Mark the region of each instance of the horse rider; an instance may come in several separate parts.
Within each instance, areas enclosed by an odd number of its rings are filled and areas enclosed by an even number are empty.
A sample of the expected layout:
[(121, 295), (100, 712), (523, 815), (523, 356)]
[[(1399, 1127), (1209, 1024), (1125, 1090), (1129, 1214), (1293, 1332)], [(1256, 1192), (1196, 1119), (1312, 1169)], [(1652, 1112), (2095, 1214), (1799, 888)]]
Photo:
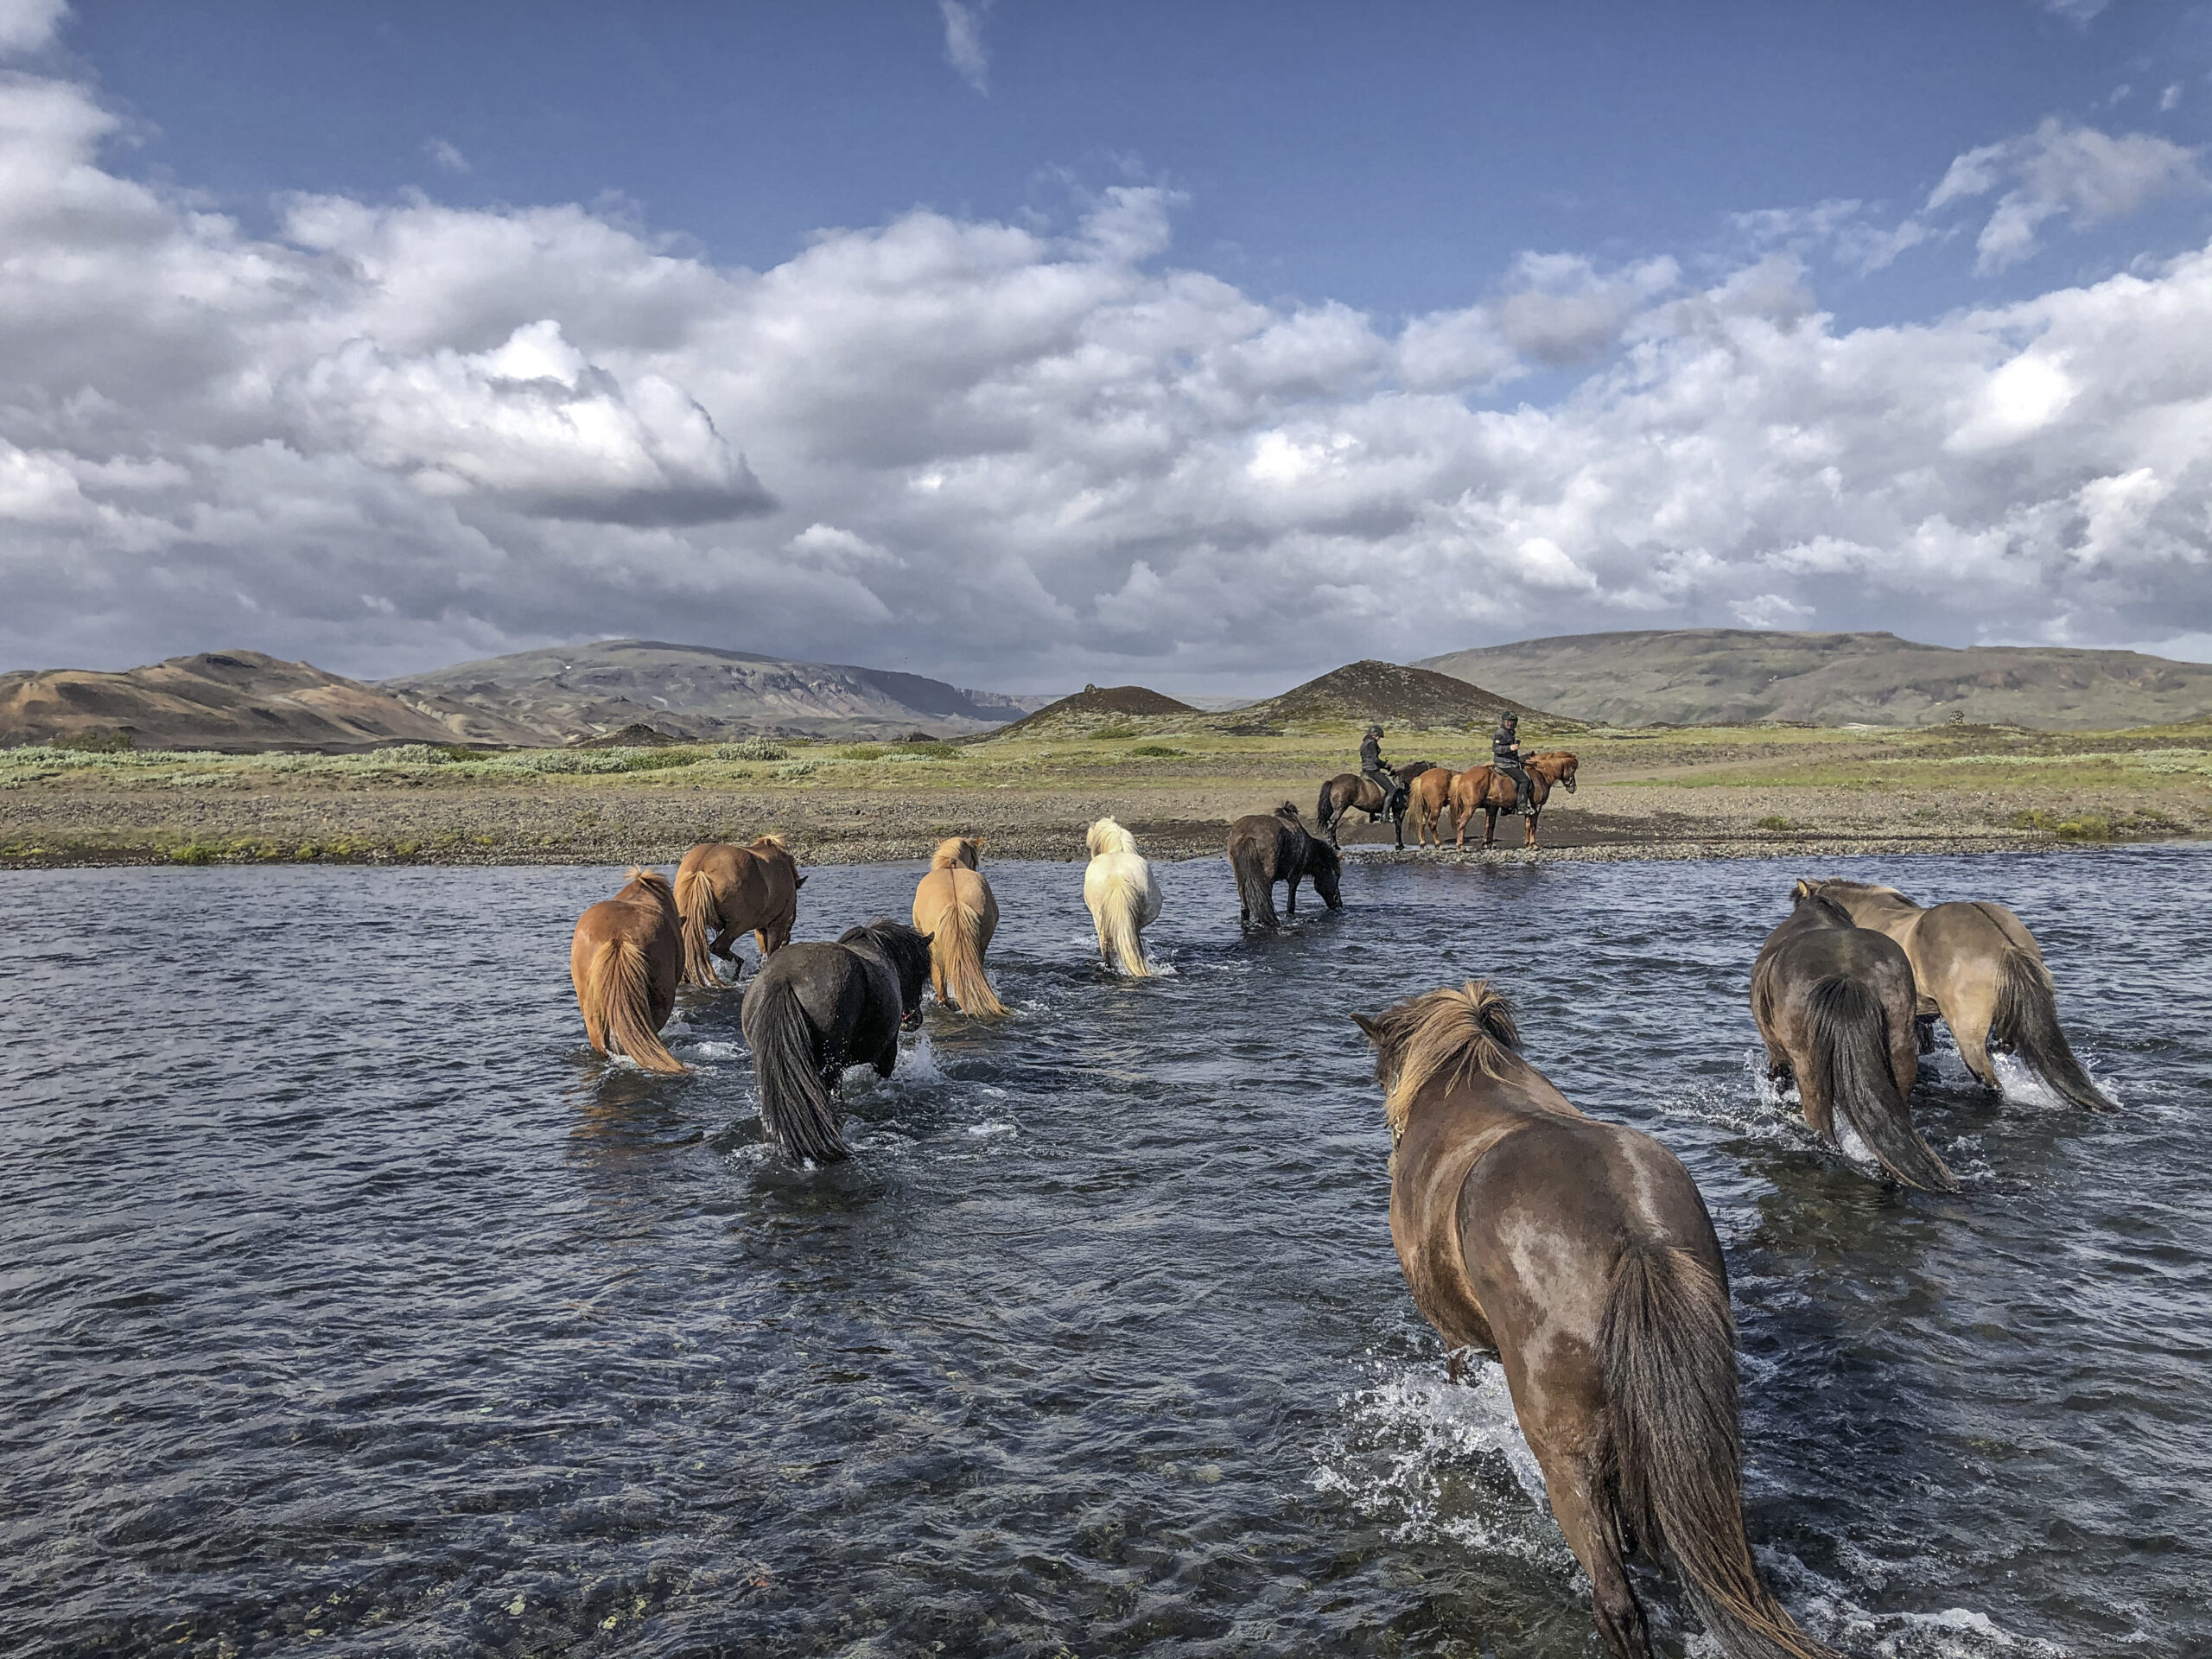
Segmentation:
[(1517, 737), (1517, 715), (1510, 709), (1503, 714), (1500, 725), (1493, 736), (1493, 767), (1514, 781), (1517, 798), (1509, 812), (1520, 812), (1534, 807), (1535, 793), (1533, 784), (1523, 765), (1523, 753)]
[[(1376, 784), (1383, 794), (1386, 812), (1402, 786), (1395, 775), (1382, 760), (1380, 747), (1383, 729), (1380, 724), (1370, 724), (1364, 735), (1360, 749), (1360, 767), (1362, 775)], [(1379, 815), (1370, 813), (1370, 823)]]

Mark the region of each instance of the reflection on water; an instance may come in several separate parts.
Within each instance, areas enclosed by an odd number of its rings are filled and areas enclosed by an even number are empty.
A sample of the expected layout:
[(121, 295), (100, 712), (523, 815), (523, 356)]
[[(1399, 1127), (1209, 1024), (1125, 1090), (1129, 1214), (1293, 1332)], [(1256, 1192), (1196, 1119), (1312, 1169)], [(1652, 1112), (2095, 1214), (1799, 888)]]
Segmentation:
[[(1077, 865), (993, 865), (1004, 918), (992, 965), (1015, 1017), (993, 1028), (936, 1015), (893, 1081), (852, 1080), (849, 1165), (798, 1169), (761, 1145), (734, 994), (687, 995), (671, 1041), (695, 1074), (659, 1080), (589, 1054), (564, 979), (568, 925), (620, 876), (599, 870), (186, 870), (20, 874), (0, 879), (0, 1096), (6, 1103), (0, 1390), (0, 1633), (6, 1652), (995, 1654), (1595, 1654), (1586, 1603), (1493, 1366), (1455, 1389), (1405, 1294), (1388, 1240), (1384, 1138), (1365, 1045), (1344, 1015), (1461, 976), (1494, 972), (1520, 1001), (1531, 1055), (1584, 1107), (1650, 1128), (1691, 1165), (1727, 1246), (1743, 1333), (1753, 1533), (1786, 1596), (1822, 1634), (1891, 1655), (2180, 1653), (2209, 1645), (2212, 1222), (2198, 1125), (2212, 1066), (2201, 963), (2212, 943), (2194, 849), (1836, 864), (1922, 897), (2003, 896), (2044, 938), (2078, 1048), (2126, 1109), (2094, 1121), (2030, 1095), (1998, 1105), (1937, 1055), (1915, 1109), (1966, 1192), (1901, 1195), (1821, 1149), (1759, 1078), (1745, 986), (1795, 874), (1768, 864), (1466, 868), (1352, 861), (1344, 911), (1247, 943), (1219, 861), (1166, 867), (1160, 980), (1116, 980), (1096, 969)], [(799, 937), (905, 908), (914, 867), (812, 872)], [(1672, 1595), (1651, 1580), (1660, 1629), (1681, 1640)]]

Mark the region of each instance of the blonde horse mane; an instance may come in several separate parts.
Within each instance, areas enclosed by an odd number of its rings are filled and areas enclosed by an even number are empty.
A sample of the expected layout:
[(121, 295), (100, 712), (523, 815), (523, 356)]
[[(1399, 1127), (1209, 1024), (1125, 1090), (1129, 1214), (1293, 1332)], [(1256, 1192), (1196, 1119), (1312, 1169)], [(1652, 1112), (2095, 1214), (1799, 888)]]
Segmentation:
[(779, 832), (767, 832), (756, 836), (751, 844), (753, 848), (772, 847), (779, 851), (788, 851), (785, 837)]
[(1109, 816), (1091, 823), (1086, 833), (1086, 849), (1093, 857), (1110, 853), (1136, 853), (1138, 849), (1133, 835)]
[(1359, 1020), (1377, 1050), (1377, 1077), (1386, 1089), (1385, 1117), (1395, 1138), (1403, 1132), (1414, 1097), (1434, 1077), (1465, 1082), (1478, 1074), (1502, 1079), (1519, 1062), (1517, 1024), (1509, 1001), (1485, 981), (1470, 980), (1459, 988), (1442, 988), (1396, 1004), (1372, 1020)]
[(930, 868), (944, 869), (963, 867), (973, 870), (979, 868), (978, 857), (981, 841), (974, 837), (957, 836), (946, 838), (939, 843), (932, 855)]
[(670, 878), (659, 871), (639, 867), (632, 867), (626, 873), (626, 882), (640, 884), (650, 889), (657, 890), (658, 895), (673, 900), (673, 887)]

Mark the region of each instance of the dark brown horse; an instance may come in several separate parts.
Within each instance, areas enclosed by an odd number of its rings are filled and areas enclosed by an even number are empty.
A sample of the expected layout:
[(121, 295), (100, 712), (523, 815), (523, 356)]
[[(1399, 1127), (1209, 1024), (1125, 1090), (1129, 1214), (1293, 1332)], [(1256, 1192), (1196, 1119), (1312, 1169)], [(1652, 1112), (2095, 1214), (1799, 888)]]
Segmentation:
[(1317, 821), (1332, 847), (1339, 845), (1338, 827), (1350, 811), (1368, 811), (1371, 819), (1388, 815), (1392, 823), (1396, 848), (1402, 849), (1402, 828), (1408, 801), (1408, 786), (1417, 778), (1433, 769), (1432, 762), (1416, 761), (1391, 771), (1398, 786), (1386, 796), (1380, 785), (1363, 773), (1344, 772), (1329, 779), (1321, 787), (1317, 805)]
[(1564, 787), (1570, 795), (1576, 790), (1577, 756), (1568, 751), (1548, 751), (1529, 757), (1523, 764), (1533, 785), (1531, 800), (1521, 804), (1517, 786), (1510, 777), (1490, 765), (1472, 766), (1454, 775), (1449, 801), (1456, 823), (1455, 849), (1464, 849), (1465, 830), (1475, 811), (1481, 810), (1487, 816), (1484, 847), (1493, 846), (1498, 813), (1525, 806), (1527, 823), (1524, 846), (1533, 848), (1536, 843), (1538, 818), (1554, 787)]
[(1648, 1135), (1586, 1117), (1520, 1056), (1511, 1011), (1489, 986), (1475, 982), (1413, 998), (1359, 1024), (1375, 1046), (1393, 1141), (1390, 1224), (1402, 1270), (1417, 1306), (1452, 1351), (1475, 1348), (1501, 1359), (1520, 1426), (1541, 1467), (1553, 1513), (1592, 1584), (1597, 1629), (1614, 1659), (1651, 1659), (1650, 1638), (1623, 1561), (1636, 1546), (1672, 1562), (1703, 1623), (1731, 1659), (1835, 1659), (1829, 1649), (1802, 1633), (1758, 1575), (1743, 1522), (1737, 1367), (1725, 1263), (1700, 1193), (1676, 1157)]
[(1288, 883), (1287, 912), (1294, 918), (1296, 893), (1300, 880), (1310, 877), (1329, 910), (1340, 909), (1339, 886), (1340, 861), (1336, 849), (1307, 832), (1295, 804), (1286, 802), (1271, 815), (1247, 815), (1231, 823), (1226, 849), (1240, 893), (1240, 923), (1269, 928), (1280, 925), (1272, 898), (1273, 886), (1279, 881)]
[(1834, 1120), (1838, 1113), (1890, 1173), (1909, 1187), (1956, 1192), (1959, 1183), (1915, 1129), (1907, 1102), (1917, 1074), (1915, 980), (1903, 949), (1884, 934), (1855, 925), (1848, 914), (1801, 880), (1793, 888), (1793, 914), (1769, 935), (1753, 968), (1750, 998), (1765, 1049), (1770, 1081), (1796, 1078), (1805, 1121), (1826, 1142), (1839, 1145)]

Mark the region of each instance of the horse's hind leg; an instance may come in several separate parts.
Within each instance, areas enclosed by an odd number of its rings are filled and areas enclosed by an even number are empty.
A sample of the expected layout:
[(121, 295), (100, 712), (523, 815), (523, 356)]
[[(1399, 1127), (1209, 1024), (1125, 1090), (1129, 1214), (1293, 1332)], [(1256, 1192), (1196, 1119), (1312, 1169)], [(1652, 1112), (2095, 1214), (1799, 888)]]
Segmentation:
[(1599, 1469), (1592, 1459), (1540, 1457), (1551, 1506), (1569, 1546), (1592, 1582), (1593, 1616), (1602, 1639), (1613, 1659), (1651, 1659), (1652, 1652), (1645, 1620), (1624, 1568), (1624, 1542)]

